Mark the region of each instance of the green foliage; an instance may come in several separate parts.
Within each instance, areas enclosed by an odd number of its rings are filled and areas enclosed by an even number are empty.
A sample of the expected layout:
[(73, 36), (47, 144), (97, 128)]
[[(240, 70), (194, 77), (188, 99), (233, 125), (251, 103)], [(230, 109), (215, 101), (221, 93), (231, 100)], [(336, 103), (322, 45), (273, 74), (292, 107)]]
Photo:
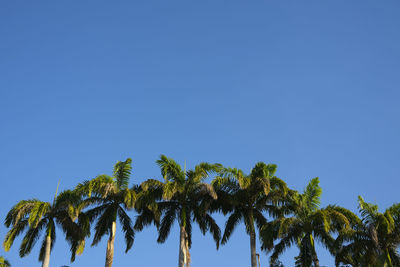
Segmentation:
[[(330, 233), (337, 233), (342, 229), (348, 229), (350, 225), (350, 221), (346, 216), (347, 212), (344, 208), (333, 206), (329, 206), (323, 209), (319, 208), (321, 195), (322, 191), (319, 185), (319, 178), (314, 178), (309, 183), (301, 195), (294, 191), (290, 191), (283, 203), (282, 210), (282, 215), (292, 215), (288, 217), (281, 216), (271, 222), (266, 223), (263, 227), (260, 234), (262, 243), (262, 248), (272, 253), (270, 259), (271, 263), (276, 261), (281, 254), (288, 248), (295, 244), (299, 247), (299, 254), (295, 259), (295, 267), (307, 267), (317, 264), (318, 260), (317, 254), (315, 248), (315, 239), (317, 239), (333, 253), (333, 246), (334, 240)], [(275, 241), (278, 241), (275, 245)]]
[(55, 225), (58, 224), (64, 232), (66, 237), (67, 242), (71, 245), (71, 251), (72, 253), (71, 260), (74, 260), (77, 251), (73, 249), (74, 240), (79, 238), (82, 233), (78, 225), (72, 221), (75, 219), (70, 215), (69, 207), (75, 203), (77, 196), (71, 193), (71, 191), (65, 191), (56, 197), (53, 204), (47, 202), (43, 202), (36, 199), (28, 200), (22, 200), (12, 207), (8, 213), (5, 220), (5, 226), (11, 228), (6, 235), (3, 246), (6, 251), (10, 250), (16, 237), (26, 231), (21, 243), (19, 251), (20, 258), (29, 254), (39, 238), (41, 233), (45, 232), (39, 256), (39, 261), (43, 261), (44, 250), (47, 235), (51, 237), (51, 249), (55, 239)]
[[(158, 229), (159, 234), (157, 242), (162, 243), (166, 240), (175, 221), (186, 230), (189, 249), (191, 245), (192, 222), (196, 222), (199, 226), (202, 233), (204, 234), (209, 231), (212, 235), (218, 248), (220, 239), (220, 230), (215, 221), (207, 212), (210, 201), (217, 198), (217, 194), (212, 186), (203, 182), (211, 174), (220, 171), (222, 167), (220, 164), (201, 163), (197, 165), (191, 170), (182, 169), (180, 165), (172, 159), (162, 154), (159, 160), (155, 161), (161, 170), (161, 174), (164, 178), (164, 182), (150, 179), (141, 184), (143, 191), (139, 199), (148, 205), (147, 208), (143, 208), (143, 203), (136, 207), (141, 210), (135, 224), (135, 229), (141, 229), (152, 222), (159, 226)], [(157, 204), (151, 209), (149, 203)]]
[[(124, 210), (134, 208), (138, 195), (138, 187), (134, 186), (132, 189), (128, 189), (129, 181), (132, 168), (132, 161), (129, 157), (126, 161), (119, 161), (114, 165), (113, 176), (104, 175), (100, 175), (93, 179), (84, 182), (76, 187), (74, 191), (85, 198), (82, 204), (81, 208), (93, 207), (92, 208), (80, 213), (80, 225), (85, 233), (85, 237), (90, 236), (90, 225), (96, 221), (94, 229), (95, 231), (92, 243), (92, 246), (97, 245), (101, 240), (104, 235), (110, 234), (113, 223), (118, 219), (122, 226), (122, 230), (124, 234), (126, 245), (126, 252), (130, 250), (133, 244), (135, 233), (133, 229), (133, 224), (130, 218)], [(81, 239), (77, 245), (80, 251), (83, 251), (84, 239)]]
[(0, 256), (0, 267), (11, 267), (11, 264), (2, 256)]
[[(278, 259), (286, 249), (295, 245), (299, 248), (299, 253), (294, 260), (294, 266), (299, 267), (319, 266), (315, 242), (319, 242), (328, 249), (335, 258), (335, 266), (373, 267), (377, 266), (400, 267), (400, 204), (395, 204), (388, 208), (384, 212), (380, 212), (377, 205), (367, 202), (359, 195), (358, 200), (360, 217), (345, 208), (333, 205), (320, 209), (322, 191), (317, 177), (311, 180), (302, 193), (288, 189), (284, 181), (275, 176), (277, 165), (258, 162), (247, 175), (242, 170), (234, 168), (225, 168), (219, 164), (201, 163), (189, 170), (163, 154), (156, 162), (161, 171), (162, 181), (151, 179), (129, 188), (129, 182), (132, 169), (132, 160), (118, 161), (115, 165), (111, 176), (103, 174), (77, 185), (73, 191), (67, 190), (55, 196), (53, 203), (44, 202), (37, 199), (23, 200), (14, 205), (7, 214), (4, 223), (9, 229), (2, 244), (6, 252), (10, 250), (16, 238), (22, 235), (19, 251), (20, 258), (28, 255), (39, 240), (41, 247), (39, 253), (39, 261), (44, 261), (46, 242), (50, 237), (52, 250), (56, 237), (56, 225), (62, 229), (71, 251), (71, 261), (85, 249), (85, 240), (91, 235), (90, 228), (94, 224), (92, 245), (97, 245), (105, 235), (111, 234), (113, 224), (119, 221), (125, 240), (127, 253), (132, 247), (136, 231), (140, 231), (150, 224), (154, 224), (158, 231), (157, 242), (162, 243), (166, 241), (175, 222), (183, 229), (186, 246), (190, 248), (192, 241), (192, 224), (196, 223), (203, 234), (210, 232), (218, 249), (220, 244), (226, 244), (239, 223), (243, 222), (247, 233), (254, 237), (258, 228), (263, 249), (270, 253), (270, 267), (284, 267)], [(211, 215), (212, 211), (228, 215), (222, 237), (219, 227)], [(138, 215), (134, 223), (126, 211), (134, 208)], [(4, 257), (0, 257), (0, 267), (11, 265)], [(217, 175), (210, 184), (204, 182), (212, 173)], [(274, 220), (267, 221), (267, 215)]]
[(379, 266), (400, 266), (400, 256), (398, 253), (398, 248), (400, 244), (400, 204), (395, 204), (390, 207), (384, 212), (380, 213), (377, 205), (365, 202), (363, 198), (359, 195), (358, 199), (359, 205), (359, 212), (361, 215), (361, 219), (353, 217), (350, 230), (340, 232), (335, 242), (337, 252), (335, 258), (336, 264), (346, 264), (354, 266), (364, 266), (368, 267)]

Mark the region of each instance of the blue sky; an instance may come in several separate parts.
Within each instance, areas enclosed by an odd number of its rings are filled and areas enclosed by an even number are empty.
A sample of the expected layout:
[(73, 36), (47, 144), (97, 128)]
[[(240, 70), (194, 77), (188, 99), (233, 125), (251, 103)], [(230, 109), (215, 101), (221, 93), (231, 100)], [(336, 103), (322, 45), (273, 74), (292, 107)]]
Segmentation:
[[(154, 162), (161, 153), (192, 166), (202, 161), (218, 162), (247, 171), (258, 161), (278, 164), (278, 175), (294, 189), (302, 190), (311, 178), (319, 176), (323, 190), (322, 205), (337, 204), (356, 211), (358, 194), (384, 208), (398, 201), (399, 176), (400, 96), (400, 32), (399, 1), (307, 1), (95, 1), (0, 1), (0, 176), (2, 180), (0, 214), (2, 218), (18, 200), (33, 198), (52, 201), (59, 179), (61, 189), (71, 188), (82, 181), (103, 173), (110, 174), (115, 161), (133, 157), (132, 183), (139, 183), (148, 178), (161, 178)], [(156, 244), (156, 230), (151, 227), (137, 234), (133, 249), (125, 255), (121, 231), (117, 236), (114, 266), (176, 266), (178, 254), (178, 233), (175, 226), (165, 244)], [(241, 224), (234, 233), (229, 243), (217, 252), (209, 234), (204, 237), (195, 229), (192, 249), (192, 266), (245, 266), (250, 264), (248, 239)], [(104, 265), (106, 238), (96, 247), (87, 249), (71, 266), (99, 266)], [(9, 252), (2, 252), (14, 267), (41, 266), (37, 261), (39, 245), (24, 259), (18, 257), (19, 239)], [(69, 265), (69, 252), (60, 231), (50, 260), (51, 266)], [(286, 266), (292, 266), (297, 250), (293, 248), (281, 257)], [(319, 252), (321, 265), (333, 266), (333, 259), (320, 247)], [(0, 225), (0, 237), (4, 238), (7, 229)], [(261, 252), (262, 265), (266, 267), (267, 257)], [(217, 216), (222, 228), (225, 219)]]

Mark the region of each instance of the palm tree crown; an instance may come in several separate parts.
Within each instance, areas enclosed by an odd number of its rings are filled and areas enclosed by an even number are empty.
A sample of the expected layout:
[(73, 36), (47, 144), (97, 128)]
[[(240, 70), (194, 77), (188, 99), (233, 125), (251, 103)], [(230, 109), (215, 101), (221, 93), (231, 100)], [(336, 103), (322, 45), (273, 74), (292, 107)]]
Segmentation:
[(351, 220), (351, 229), (341, 232), (337, 238), (336, 243), (339, 248), (336, 257), (336, 264), (339, 265), (340, 263), (363, 267), (382, 266), (386, 266), (391, 267), (396, 266), (400, 266), (400, 256), (398, 252), (398, 248), (400, 244), (400, 204), (394, 204), (382, 213), (378, 211), (378, 206), (370, 203), (365, 202), (363, 198), (359, 195), (359, 211), (361, 215), (361, 219), (352, 213)]
[(45, 202), (35, 199), (27, 200), (23, 200), (17, 203), (8, 213), (5, 220), (5, 226), (11, 227), (4, 240), (3, 245), (6, 251), (10, 249), (16, 237), (21, 234), (27, 229), (27, 231), (22, 241), (19, 251), (20, 258), (30, 253), (38, 238), (41, 232), (45, 231), (45, 234), (40, 251), (39, 258), (43, 266), (48, 266), (49, 262), (50, 252), (53, 247), (56, 237), (56, 224), (60, 225), (66, 236), (66, 240), (70, 243), (72, 252), (71, 261), (73, 261), (78, 247), (76, 240), (79, 240), (81, 232), (77, 224), (73, 222), (73, 217), (71, 213), (71, 207), (77, 203), (78, 197), (72, 192), (68, 190), (63, 192), (54, 198), (53, 203)]
[(85, 212), (84, 217), (87, 218), (88, 222), (92, 222), (97, 218), (92, 246), (98, 244), (104, 235), (108, 234), (109, 236), (106, 253), (106, 266), (112, 266), (114, 247), (114, 243), (116, 228), (116, 222), (118, 218), (122, 226), (125, 238), (126, 246), (126, 252), (132, 247), (134, 240), (134, 232), (132, 226), (132, 222), (125, 210), (133, 207), (136, 199), (137, 192), (135, 191), (136, 187), (132, 190), (128, 188), (129, 180), (132, 168), (131, 165), (132, 160), (129, 158), (123, 162), (119, 161), (115, 164), (112, 176), (102, 175), (78, 185), (75, 190), (79, 194), (87, 197), (85, 205), (94, 204), (97, 206)]
[[(342, 213), (343, 209), (335, 206), (329, 206), (323, 210), (319, 208), (322, 191), (319, 185), (319, 178), (314, 178), (309, 183), (302, 194), (292, 191), (288, 194), (288, 198), (283, 207), (284, 213), (293, 215), (290, 217), (280, 217), (273, 221), (266, 224), (261, 231), (262, 248), (273, 252), (270, 259), (271, 263), (275, 262), (285, 249), (297, 243), (300, 251), (299, 254), (295, 259), (295, 265), (300, 267), (319, 266), (319, 262), (315, 248), (315, 239), (319, 240), (330, 249), (333, 245), (334, 240), (330, 234), (337, 229), (349, 224), (346, 216)], [(274, 247), (274, 241), (278, 239), (280, 240)]]
[[(172, 159), (165, 156), (161, 155), (159, 160), (156, 161), (161, 170), (164, 182), (156, 180), (150, 179), (145, 182), (141, 185), (144, 191), (150, 191), (155, 192), (154, 198), (157, 202), (158, 210), (161, 214), (161, 222), (159, 226), (159, 234), (157, 242), (162, 243), (166, 240), (175, 221), (178, 221), (180, 228), (179, 266), (189, 266), (190, 262), (190, 255), (189, 250), (191, 246), (192, 238), (192, 221), (195, 221), (199, 226), (203, 234), (209, 230), (212, 234), (218, 248), (220, 237), (220, 230), (213, 218), (207, 213), (206, 204), (209, 198), (216, 199), (217, 196), (212, 186), (203, 182), (211, 172), (216, 172), (221, 169), (221, 165), (217, 164), (201, 163), (195, 166), (193, 170), (182, 170), (181, 166)], [(138, 221), (142, 220), (140, 215)]]
[(221, 172), (221, 176), (213, 180), (213, 185), (218, 193), (218, 200), (214, 206), (214, 209), (221, 210), (224, 214), (231, 213), (227, 221), (221, 243), (225, 244), (228, 240), (239, 222), (243, 219), (247, 233), (250, 237), (251, 255), (251, 267), (257, 267), (255, 241), (256, 243), (255, 223), (258, 229), (268, 222), (263, 213), (266, 212), (273, 214), (276, 209), (275, 204), (286, 194), (287, 190), (286, 184), (280, 179), (274, 176), (276, 169), (276, 165), (259, 162), (254, 167), (249, 175), (245, 175), (242, 170), (226, 168)]

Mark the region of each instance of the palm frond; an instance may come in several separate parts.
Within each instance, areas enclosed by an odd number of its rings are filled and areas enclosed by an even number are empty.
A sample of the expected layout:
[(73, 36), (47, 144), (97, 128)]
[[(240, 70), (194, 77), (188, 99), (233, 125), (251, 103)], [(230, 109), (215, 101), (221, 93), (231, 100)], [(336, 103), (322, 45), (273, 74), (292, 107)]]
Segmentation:
[(124, 162), (119, 161), (115, 164), (114, 169), (113, 175), (117, 185), (117, 189), (122, 190), (127, 189), (129, 184), (129, 180), (132, 168), (131, 164), (132, 162), (131, 158), (127, 158)]
[(268, 178), (272, 177), (275, 173), (277, 168), (277, 165), (273, 164), (266, 164), (263, 162), (257, 162), (251, 171), (250, 176), (254, 178), (258, 177), (259, 178)]
[(242, 218), (242, 216), (241, 212), (236, 210), (230, 215), (226, 223), (224, 233), (221, 242), (221, 244), (225, 244), (229, 239), (235, 228), (238, 224)]
[(116, 192), (117, 190), (116, 185), (113, 178), (107, 175), (100, 175), (95, 178), (90, 180), (87, 180), (82, 183), (77, 185), (74, 191), (83, 196), (92, 197), (92, 193), (95, 196), (103, 198), (107, 197), (108, 195)]
[(23, 239), (20, 247), (19, 252), (20, 257), (23, 257), (30, 253), (30, 252), (32, 248), (35, 244), (39, 237), (40, 230), (46, 225), (46, 221), (44, 220), (43, 220), (35, 227), (30, 227)]
[(28, 219), (25, 218), (25, 219), (18, 220), (14, 225), (7, 233), (3, 243), (3, 248), (4, 246), (5, 251), (9, 251), (16, 237), (20, 235), (27, 227), (29, 227)]
[(92, 242), (92, 246), (94, 246), (98, 244), (101, 240), (101, 239), (104, 235), (109, 233), (112, 226), (112, 223), (116, 221), (117, 210), (115, 206), (111, 204), (109, 204), (104, 210), (102, 214), (100, 216), (95, 226), (95, 232), (94, 237)]
[(41, 220), (43, 216), (44, 215), (50, 210), (51, 206), (51, 204), (47, 202), (41, 202), (37, 201), (31, 210), (29, 216), (28, 222), (29, 222), (30, 227), (35, 228)]
[(160, 226), (159, 231), (159, 235), (157, 241), (159, 243), (164, 243), (169, 234), (169, 233), (174, 222), (176, 218), (176, 211), (177, 211), (175, 206), (169, 206), (163, 216)]
[(23, 200), (19, 202), (14, 206), (11, 209), (8, 213), (5, 220), (5, 227), (9, 227), (18, 223), (20, 221), (19, 220), (23, 219), (28, 216), (33, 208), (38, 205), (39, 200), (35, 199), (31, 199), (33, 200)]
[(311, 211), (314, 211), (318, 209), (320, 204), (320, 198), (322, 193), (322, 189), (319, 185), (319, 178), (317, 177), (311, 180), (307, 186), (302, 194), (304, 198), (305, 204)]
[(180, 165), (175, 162), (172, 158), (168, 158), (167, 156), (163, 155), (161, 155), (159, 160), (156, 161), (157, 165), (160, 167), (162, 176), (163, 176), (165, 180), (169, 181), (180, 182), (178, 183), (183, 183), (185, 179), (185, 175), (182, 170)]
[(131, 247), (132, 247), (134, 240), (135, 233), (133, 230), (132, 226), (132, 222), (130, 218), (125, 212), (122, 208), (118, 209), (118, 215), (125, 237), (126, 248), (125, 252), (128, 252)]

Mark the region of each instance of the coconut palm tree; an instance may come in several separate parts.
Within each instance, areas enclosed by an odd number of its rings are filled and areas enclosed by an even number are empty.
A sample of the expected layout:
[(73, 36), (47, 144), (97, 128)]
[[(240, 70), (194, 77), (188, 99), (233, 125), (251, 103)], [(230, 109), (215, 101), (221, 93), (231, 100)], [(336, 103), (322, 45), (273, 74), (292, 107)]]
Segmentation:
[(0, 256), (0, 267), (11, 267), (11, 264), (2, 256)]
[(282, 180), (274, 176), (277, 167), (273, 164), (267, 164), (260, 162), (254, 166), (249, 175), (245, 175), (242, 170), (226, 168), (221, 172), (221, 176), (215, 178), (212, 183), (218, 194), (218, 200), (213, 207), (213, 210), (220, 210), (225, 214), (230, 213), (221, 242), (221, 244), (225, 244), (229, 239), (235, 228), (241, 220), (245, 223), (246, 231), (250, 238), (251, 266), (257, 267), (256, 248), (256, 226), (260, 230), (263, 225), (267, 223), (264, 213), (267, 212), (274, 216), (276, 209), (276, 205), (285, 195), (287, 191), (287, 186)]
[(133, 207), (137, 196), (136, 186), (131, 189), (128, 188), (129, 181), (132, 167), (131, 166), (132, 161), (129, 157), (126, 161), (119, 161), (115, 164), (112, 176), (104, 175), (100, 175), (93, 179), (78, 185), (74, 191), (86, 198), (86, 205), (95, 205), (95, 207), (83, 213), (85, 217), (92, 224), (97, 218), (92, 246), (97, 245), (101, 240), (104, 235), (108, 234), (109, 238), (107, 244), (105, 267), (111, 267), (113, 262), (114, 248), (114, 243), (116, 231), (117, 219), (118, 218), (122, 226), (125, 238), (126, 246), (126, 252), (132, 247), (134, 240), (134, 232), (132, 226), (132, 222), (125, 210)]
[[(276, 261), (283, 252), (294, 244), (298, 245), (300, 251), (298, 256), (295, 259), (295, 267), (302, 267), (319, 266), (319, 262), (315, 247), (315, 240), (320, 240), (327, 248), (332, 248), (334, 240), (330, 233), (337, 231), (349, 225), (349, 221), (342, 212), (343, 208), (332, 206), (323, 209), (319, 209), (322, 190), (319, 185), (319, 178), (314, 178), (309, 183), (302, 194), (292, 191), (288, 195), (288, 199), (284, 205), (285, 213), (293, 215), (289, 217), (280, 217), (264, 225), (260, 235), (262, 243), (262, 248), (272, 252), (270, 259), (271, 263)], [(278, 243), (274, 245), (274, 240), (278, 240)]]
[(400, 243), (400, 204), (394, 204), (382, 213), (378, 211), (378, 206), (370, 203), (365, 202), (363, 198), (359, 195), (359, 211), (361, 215), (361, 219), (353, 214), (351, 218), (351, 229), (341, 232), (336, 240), (336, 244), (339, 248), (335, 258), (337, 265), (341, 264), (348, 264), (357, 267), (387, 266), (389, 267), (400, 266), (400, 257), (398, 250)]
[[(195, 166), (194, 170), (182, 170), (181, 166), (172, 159), (162, 155), (156, 162), (161, 170), (164, 182), (156, 180), (150, 179), (141, 184), (144, 191), (150, 191), (155, 192), (154, 198), (157, 202), (157, 208), (161, 215), (161, 221), (158, 229), (159, 233), (157, 242), (161, 243), (165, 242), (175, 221), (179, 223), (180, 231), (179, 260), (179, 267), (190, 266), (190, 250), (192, 239), (192, 221), (196, 222), (199, 226), (203, 234), (210, 231), (218, 247), (220, 238), (220, 230), (214, 219), (207, 213), (206, 204), (208, 199), (216, 199), (217, 196), (212, 186), (203, 182), (211, 173), (219, 171), (222, 165), (217, 164), (201, 163)], [(152, 217), (145, 214), (138, 216), (137, 224), (141, 225), (145, 220), (142, 216)]]
[(79, 198), (72, 192), (67, 190), (55, 197), (53, 203), (41, 201), (37, 199), (23, 200), (17, 203), (8, 213), (5, 220), (6, 227), (11, 227), (6, 236), (3, 245), (6, 251), (10, 249), (16, 237), (21, 234), (27, 229), (26, 233), (22, 241), (19, 252), (20, 258), (28, 255), (39, 237), (41, 232), (45, 233), (38, 260), (42, 262), (42, 267), (49, 267), (50, 253), (56, 238), (56, 225), (59, 225), (64, 232), (67, 240), (71, 246), (71, 253), (72, 251), (71, 261), (75, 260), (75, 254), (81, 245), (76, 241), (81, 239), (81, 232), (79, 226), (73, 222), (73, 218), (71, 212), (71, 207), (75, 205)]

